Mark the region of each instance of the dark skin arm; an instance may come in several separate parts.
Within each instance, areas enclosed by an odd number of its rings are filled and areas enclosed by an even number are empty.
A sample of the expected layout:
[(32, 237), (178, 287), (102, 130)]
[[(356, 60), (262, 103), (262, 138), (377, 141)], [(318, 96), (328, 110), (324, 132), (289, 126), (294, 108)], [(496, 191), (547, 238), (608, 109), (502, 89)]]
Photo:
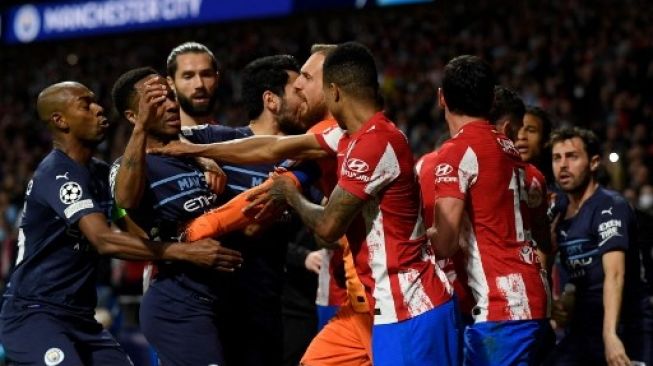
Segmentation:
[(322, 158), (329, 154), (322, 147), (314, 134), (299, 135), (287, 136), (261, 135), (224, 142), (208, 144), (193, 144), (177, 141), (169, 143), (165, 146), (149, 149), (149, 153), (163, 154), (173, 156), (200, 156), (224, 162), (235, 164), (245, 164), (276, 163), (284, 159), (294, 159), (301, 160)]
[(282, 176), (273, 177), (274, 183), (268, 194), (273, 198), (280, 197), (284, 197), (288, 204), (295, 209), (309, 229), (310, 229), (319, 237), (324, 240), (320, 245), (328, 245), (329, 248), (337, 248), (338, 244), (323, 244), (326, 243), (336, 243), (345, 233), (350, 224), (363, 207), (365, 201), (349, 193), (337, 185), (325, 207), (312, 203), (304, 197), (289, 178)]
[(127, 233), (112, 229), (107, 223), (106, 216), (101, 213), (91, 213), (79, 219), (79, 229), (100, 254), (128, 260), (165, 260), (186, 261), (202, 267), (231, 272), (243, 262), (240, 253), (234, 250), (223, 247), (216, 241), (211, 239), (204, 239), (190, 244), (169, 242), (165, 243), (152, 241)]
[(132, 209), (138, 207), (142, 198), (146, 183), (145, 165), (147, 132), (148, 126), (162, 117), (165, 110), (159, 106), (167, 98), (167, 90), (160, 82), (160, 77), (152, 77), (145, 82), (142, 89), (138, 90), (139, 96), (138, 116), (135, 117), (134, 129), (128, 142), (115, 180), (115, 197), (117, 205), (125, 209)]

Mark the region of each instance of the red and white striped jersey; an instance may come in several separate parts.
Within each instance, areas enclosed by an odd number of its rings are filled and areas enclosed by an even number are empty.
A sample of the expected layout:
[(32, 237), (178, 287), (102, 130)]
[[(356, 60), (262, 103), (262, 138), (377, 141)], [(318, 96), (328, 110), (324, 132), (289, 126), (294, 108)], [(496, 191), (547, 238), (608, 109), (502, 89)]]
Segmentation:
[(530, 234), (531, 213), (527, 206), (528, 197), (525, 184), (526, 164), (521, 161), (519, 154), (510, 140), (485, 121), (476, 121), (467, 124), (451, 139), (444, 144), (438, 152), (436, 160), (434, 183), (436, 197), (454, 197), (465, 201), (465, 214), (462, 225), (461, 237), (467, 262), (468, 283), (477, 303), (472, 313), (476, 322), (490, 321), (539, 319), (546, 317), (547, 294), (545, 287), (545, 277), (538, 260)]
[[(374, 310), (375, 324), (385, 324), (394, 323), (417, 316), (449, 300), (453, 291), (444, 273), (435, 263), (431, 247), (426, 239), (420, 208), (419, 191), (414, 173), (412, 152), (404, 135), (381, 113), (377, 113), (354, 134), (345, 134), (334, 128), (316, 136), (326, 151), (337, 152), (339, 171), (338, 186), (366, 202), (362, 210), (347, 229), (347, 236), (359, 277), (366, 289), (366, 293)], [(337, 151), (333, 146), (337, 140)]]
[[(451, 258), (441, 259), (437, 261), (438, 265), (442, 268), (453, 287), (457, 297), (459, 309), (461, 313), (471, 315), (475, 302), (471, 290), (467, 284), (467, 275), (465, 265), (465, 260), (463, 252), (459, 251)], [(421, 157), (415, 165), (415, 169), (419, 182), (421, 192), (424, 223), (427, 228), (433, 225), (434, 218), (434, 208), (436, 199), (434, 186), (435, 184), (435, 168), (436, 166), (437, 150)]]

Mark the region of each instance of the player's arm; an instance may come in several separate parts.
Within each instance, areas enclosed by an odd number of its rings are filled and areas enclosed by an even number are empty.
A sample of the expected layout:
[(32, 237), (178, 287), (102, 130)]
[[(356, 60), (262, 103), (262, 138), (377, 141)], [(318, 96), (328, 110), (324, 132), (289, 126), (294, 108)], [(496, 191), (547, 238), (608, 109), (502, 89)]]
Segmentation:
[(166, 243), (150, 241), (128, 233), (112, 229), (107, 223), (107, 217), (99, 211), (82, 216), (79, 220), (79, 227), (84, 235), (100, 254), (128, 260), (172, 260), (189, 262), (200, 266), (214, 268), (224, 271), (232, 271), (242, 263), (242, 259), (240, 253), (234, 250), (223, 247), (217, 242), (210, 239), (206, 239), (196, 242), (191, 245), (180, 243)]
[(116, 202), (119, 207), (126, 209), (132, 209), (139, 206), (145, 187), (146, 181), (145, 164), (147, 132), (148, 126), (162, 117), (164, 110), (159, 104), (164, 101), (167, 96), (167, 90), (161, 87), (157, 78), (153, 76), (144, 83), (143, 89), (138, 91), (140, 95), (138, 108), (139, 112), (137, 116), (131, 116), (136, 119), (132, 133), (125, 149), (115, 181), (114, 193)]
[[(328, 243), (337, 243), (338, 239), (343, 236), (354, 218), (360, 211), (364, 205), (365, 201), (346, 191), (339, 186), (336, 187), (329, 199), (326, 206), (311, 203), (308, 199), (304, 197), (291, 180), (286, 177), (281, 176), (273, 178), (274, 184), (268, 194), (275, 196), (283, 196), (290, 206), (294, 208), (308, 228), (314, 232), (317, 236), (324, 240), (321, 244)], [(337, 248), (339, 244), (326, 244), (331, 248)]]
[(276, 163), (284, 159), (315, 159), (327, 156), (329, 152), (323, 148), (314, 134), (304, 134), (289, 136), (261, 135), (223, 142), (208, 144), (192, 144), (181, 142), (174, 142), (162, 147), (152, 148), (148, 152), (175, 156), (200, 156), (220, 161), (237, 164)]
[(459, 235), (463, 218), (465, 201), (458, 198), (450, 197), (441, 197), (436, 200), (434, 208), (434, 222), (432, 227), (428, 229), (427, 234), (437, 256), (443, 258), (448, 258), (453, 256), (459, 248)]
[(609, 365), (630, 365), (630, 361), (627, 356), (623, 345), (616, 332), (621, 307), (625, 270), (625, 253), (622, 251), (610, 251), (602, 255), (602, 263), (604, 272), (603, 293), (604, 318), (603, 321), (603, 338), (605, 346), (605, 352), (606, 360)]

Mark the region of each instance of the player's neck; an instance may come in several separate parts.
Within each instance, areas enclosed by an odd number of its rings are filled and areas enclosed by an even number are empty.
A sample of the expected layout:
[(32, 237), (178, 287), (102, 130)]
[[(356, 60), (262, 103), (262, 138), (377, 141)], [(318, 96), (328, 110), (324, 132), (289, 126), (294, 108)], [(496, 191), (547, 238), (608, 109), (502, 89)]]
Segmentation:
[(354, 134), (380, 110), (377, 106), (365, 103), (359, 103), (355, 104), (354, 103), (348, 108), (343, 108), (343, 112), (341, 116), (338, 117), (338, 123), (342, 126), (346, 126), (347, 132), (349, 135)]
[(264, 111), (257, 118), (250, 120), (249, 127), (252, 131), (254, 135), (280, 135), (282, 134), (278, 124), (273, 115), (268, 111)]
[(70, 141), (66, 142), (57, 140), (53, 140), (53, 147), (65, 153), (68, 157), (82, 165), (86, 165), (90, 161), (95, 151), (95, 147), (88, 146), (78, 141)]
[(205, 116), (200, 116), (196, 117), (188, 115), (184, 110), (180, 108), (180, 115), (181, 125), (184, 127), (190, 127), (198, 125), (207, 124), (213, 122), (213, 115), (209, 114)]
[(484, 120), (486, 118), (463, 115), (452, 113), (446, 109), (445, 112), (445, 118), (448, 124), (451, 136), (455, 135), (466, 125), (472, 122), (475, 122), (480, 120)]
[(161, 147), (167, 145), (170, 141), (177, 140), (180, 138), (177, 136), (166, 136), (162, 137), (154, 135), (149, 134), (146, 139), (146, 148), (150, 148)]
[(589, 183), (587, 185), (584, 189), (574, 192), (568, 192), (567, 194), (569, 201), (569, 206), (567, 214), (568, 217), (573, 216), (579, 211), (582, 206), (596, 191), (599, 187), (599, 184), (594, 179), (590, 179)]

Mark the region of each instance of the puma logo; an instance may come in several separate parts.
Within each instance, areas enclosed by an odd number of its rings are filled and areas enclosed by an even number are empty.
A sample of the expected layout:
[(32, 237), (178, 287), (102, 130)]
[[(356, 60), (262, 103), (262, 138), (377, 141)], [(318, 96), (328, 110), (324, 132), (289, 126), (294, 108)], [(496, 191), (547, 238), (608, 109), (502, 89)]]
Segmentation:
[(613, 207), (612, 206), (608, 209), (604, 210), (601, 211), (601, 215), (606, 214), (613, 215), (612, 212)]
[(69, 180), (68, 174), (70, 173), (68, 172), (63, 173), (65, 174), (60, 175), (56, 175), (55, 180), (59, 180), (61, 178), (68, 180)]

